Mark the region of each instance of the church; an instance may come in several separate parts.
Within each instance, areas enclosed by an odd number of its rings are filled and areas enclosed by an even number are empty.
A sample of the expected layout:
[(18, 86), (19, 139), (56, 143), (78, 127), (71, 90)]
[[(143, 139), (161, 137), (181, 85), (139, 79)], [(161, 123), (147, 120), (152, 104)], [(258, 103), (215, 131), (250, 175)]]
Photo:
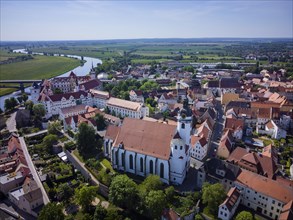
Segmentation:
[(190, 160), (190, 141), (192, 126), (192, 113), (188, 105), (187, 100), (185, 100), (183, 109), (179, 110), (177, 125), (172, 125), (131, 118), (125, 118), (123, 123), (120, 127), (112, 126), (110, 125), (107, 129), (104, 140), (104, 153), (111, 161), (113, 168), (122, 171), (145, 177), (150, 174), (154, 174), (160, 176), (161, 181), (165, 183), (179, 185), (183, 183), (189, 168)]

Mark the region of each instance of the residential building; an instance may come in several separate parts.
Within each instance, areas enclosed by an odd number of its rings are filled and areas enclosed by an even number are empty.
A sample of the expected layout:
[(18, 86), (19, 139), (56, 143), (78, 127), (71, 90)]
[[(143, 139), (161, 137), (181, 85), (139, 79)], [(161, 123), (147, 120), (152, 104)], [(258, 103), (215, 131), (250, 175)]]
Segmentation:
[(141, 103), (133, 102), (121, 99), (111, 97), (108, 101), (106, 105), (106, 107), (108, 107), (111, 113), (115, 113), (116, 116), (126, 117), (135, 118), (139, 119), (149, 115), (149, 108)]
[(218, 218), (222, 219), (223, 220), (230, 220), (233, 216), (240, 202), (241, 197), (241, 193), (240, 192), (236, 187), (232, 187), (227, 194), (227, 198), (226, 199), (219, 207), (218, 214)]
[(131, 90), (129, 93), (129, 95), (130, 101), (142, 103), (144, 103), (144, 101), (143, 92), (140, 90)]

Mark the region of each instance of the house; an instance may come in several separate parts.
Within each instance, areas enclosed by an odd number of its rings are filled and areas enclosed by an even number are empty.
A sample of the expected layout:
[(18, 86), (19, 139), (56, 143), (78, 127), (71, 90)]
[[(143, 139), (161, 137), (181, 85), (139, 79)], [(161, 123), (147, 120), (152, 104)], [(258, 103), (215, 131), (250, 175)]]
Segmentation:
[(224, 93), (226, 94), (222, 94), (221, 99), (221, 104), (224, 105), (228, 104), (230, 101), (235, 101), (239, 99), (239, 94), (231, 93)]
[(129, 95), (130, 101), (144, 103), (144, 99), (143, 94), (141, 90), (131, 90), (129, 93)]
[(240, 147), (237, 147), (231, 154), (227, 160), (227, 161), (236, 165), (237, 165), (243, 169), (245, 169), (263, 176), (265, 176), (272, 179), (274, 178), (277, 171), (277, 166), (275, 162), (275, 157), (273, 156), (267, 156), (268, 153), (264, 150), (264, 154), (260, 153), (250, 152), (249, 149), (245, 149)]
[(283, 208), (279, 217), (280, 220), (289, 220), (293, 219), (293, 202), (291, 199), (291, 201), (287, 203), (287, 204), (283, 206)]
[(239, 82), (238, 78), (221, 78), (219, 83), (221, 94), (230, 93), (235, 93), (240, 90), (241, 86), (241, 84)]
[(179, 112), (177, 126), (168, 124), (130, 118), (125, 118), (121, 127), (108, 126), (104, 141), (104, 152), (106, 157), (110, 158), (113, 168), (122, 171), (131, 173), (145, 177), (150, 174), (155, 174), (159, 176), (164, 183), (182, 184), (189, 168), (190, 154), (190, 137), (192, 118), (191, 110), (188, 108), (188, 104), (185, 102), (183, 109)]
[(281, 128), (277, 125), (275, 123), (273, 120), (268, 121), (265, 125), (265, 129), (264, 131), (259, 129), (258, 132), (263, 134), (264, 133), (269, 135), (273, 138), (278, 140), (282, 138), (286, 138), (287, 134), (286, 130), (285, 130)]
[(145, 106), (141, 103), (134, 102), (116, 98), (111, 97), (108, 101), (106, 105), (109, 109), (112, 114), (115, 113), (116, 116), (126, 117), (135, 118), (142, 118), (149, 115), (149, 110), (147, 106)]
[(233, 216), (240, 202), (241, 194), (239, 190), (235, 187), (232, 187), (227, 194), (227, 197), (225, 201), (219, 206), (218, 213), (218, 218), (222, 219), (223, 220), (230, 220)]
[(192, 135), (191, 138), (191, 152), (190, 156), (198, 160), (202, 160), (206, 157), (207, 153), (208, 143), (206, 137), (202, 136), (196, 136)]
[(217, 158), (211, 158), (206, 161), (197, 171), (196, 185), (198, 189), (202, 188), (202, 186), (204, 182), (208, 182), (213, 184), (218, 182), (222, 184), (227, 192), (231, 187), (235, 186), (234, 185), (234, 181), (238, 178), (237, 177), (241, 172), (241, 168), (235, 165), (219, 159)]
[(293, 189), (292, 185), (286, 185), (279, 181), (274, 180), (257, 174), (246, 170), (242, 170), (242, 172), (238, 175), (235, 185), (241, 193), (241, 204), (258, 212), (266, 216), (271, 219), (279, 219), (284, 220), (280, 218), (283, 207), (289, 203), (293, 200)]
[(244, 120), (242, 119), (230, 118), (226, 118), (225, 127), (227, 129), (231, 129), (232, 131), (233, 137), (236, 139), (241, 140), (243, 135), (244, 125)]
[(43, 205), (43, 198), (41, 190), (37, 185), (37, 183), (32, 179), (27, 177), (24, 182), (23, 185), (10, 191), (8, 199), (20, 209), (36, 217), (38, 216), (36, 209)]
[(234, 138), (233, 137), (232, 130), (228, 129), (227, 128), (225, 132), (224, 130), (224, 134), (220, 140), (219, 146), (217, 150), (217, 155), (220, 159), (221, 158), (227, 159), (230, 155), (233, 149), (234, 141), (233, 143)]

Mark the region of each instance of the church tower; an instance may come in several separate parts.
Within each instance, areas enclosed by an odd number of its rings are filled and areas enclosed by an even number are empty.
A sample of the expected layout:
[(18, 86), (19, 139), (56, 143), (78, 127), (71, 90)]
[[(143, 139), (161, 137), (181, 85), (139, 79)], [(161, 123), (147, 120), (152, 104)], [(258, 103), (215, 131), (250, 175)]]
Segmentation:
[(188, 104), (188, 99), (186, 94), (186, 97), (184, 101), (183, 102), (183, 107), (178, 113), (177, 120), (177, 131), (182, 139), (184, 140), (185, 144), (189, 146), (190, 142), (191, 133), (192, 129), (192, 112)]
[(93, 65), (93, 61), (92, 63), (92, 67), (89, 74), (91, 79), (94, 80), (92, 79), (96, 79), (96, 73)]

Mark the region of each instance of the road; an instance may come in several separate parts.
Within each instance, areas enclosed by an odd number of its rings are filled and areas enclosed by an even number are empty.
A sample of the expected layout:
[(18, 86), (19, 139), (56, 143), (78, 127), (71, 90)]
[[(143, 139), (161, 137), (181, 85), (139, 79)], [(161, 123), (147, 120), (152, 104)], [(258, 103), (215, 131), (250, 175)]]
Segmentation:
[(24, 153), (26, 161), (27, 161), (29, 168), (33, 176), (33, 177), (37, 184), (41, 189), (43, 197), (44, 203), (45, 205), (49, 203), (50, 201), (46, 192), (41, 182), (37, 172), (29, 154), (26, 144), (23, 137), (19, 137), (20, 143)]
[(210, 157), (214, 157), (215, 155), (215, 149), (216, 151), (219, 145), (219, 138), (223, 137), (222, 136), (222, 133), (224, 125), (224, 121), (223, 117), (224, 113), (222, 107), (220, 103), (221, 102), (217, 100), (216, 107), (217, 116), (215, 125), (214, 126), (213, 132), (211, 136), (210, 143), (208, 150), (208, 158)]
[(11, 132), (15, 132), (17, 131), (16, 127), (16, 123), (15, 119), (17, 111), (13, 113), (9, 116), (11, 117), (7, 119), (6, 123), (7, 129)]

